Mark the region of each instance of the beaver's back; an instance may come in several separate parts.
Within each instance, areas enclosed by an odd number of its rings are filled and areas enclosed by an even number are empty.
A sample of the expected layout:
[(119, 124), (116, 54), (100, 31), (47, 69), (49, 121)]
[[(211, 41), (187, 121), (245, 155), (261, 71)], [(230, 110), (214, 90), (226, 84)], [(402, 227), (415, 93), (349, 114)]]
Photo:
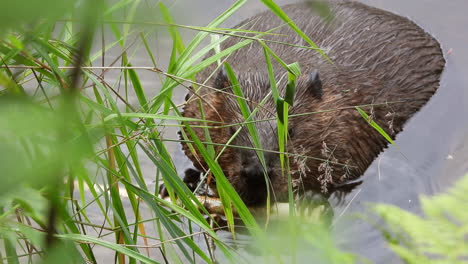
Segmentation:
[[(356, 2), (340, 1), (334, 1), (330, 3), (332, 20), (327, 24), (328, 18), (319, 17), (308, 4), (292, 4), (282, 7), (285, 12), (309, 38), (322, 48), (335, 65), (350, 71), (370, 73), (385, 82), (386, 89), (395, 89), (392, 93), (415, 91), (422, 92), (421, 86), (413, 89), (407, 85), (416, 82), (407, 78), (415, 71), (421, 78), (418, 83), (422, 86), (436, 80), (424, 80), (421, 72), (426, 71), (427, 75), (440, 74), (443, 69), (445, 62), (439, 45), (437, 41), (413, 22), (400, 16)], [(268, 10), (244, 21), (235, 27), (262, 32), (281, 27), (271, 32), (277, 35), (266, 35), (260, 38), (267, 40), (276, 41), (302, 46), (309, 45), (280, 19)], [(299, 62), (303, 73), (311, 70), (331, 67), (330, 63), (314, 50), (295, 47), (277, 43), (267, 42), (268, 46), (287, 63)], [(227, 60), (233, 69), (246, 72), (266, 72), (266, 65), (262, 46), (255, 41), (248, 45), (238, 50), (230, 55)], [(216, 65), (212, 65), (199, 74), (197, 79), (202, 82), (212, 73)], [(230, 38), (222, 43), (221, 48), (225, 49), (243, 40), (242, 38)], [(285, 70), (273, 60), (275, 71), (279, 76)]]

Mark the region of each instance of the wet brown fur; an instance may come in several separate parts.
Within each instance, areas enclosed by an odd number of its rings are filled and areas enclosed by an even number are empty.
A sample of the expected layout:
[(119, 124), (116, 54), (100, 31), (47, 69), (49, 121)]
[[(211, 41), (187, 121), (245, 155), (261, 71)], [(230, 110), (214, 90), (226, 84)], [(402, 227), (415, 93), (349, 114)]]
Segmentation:
[[(334, 187), (360, 177), (383, 149), (388, 145), (387, 141), (366, 122), (355, 109), (346, 107), (368, 104), (382, 104), (378, 106), (363, 108), (393, 138), (401, 131), (405, 122), (427, 102), (437, 89), (445, 63), (440, 46), (434, 38), (408, 19), (360, 3), (339, 1), (330, 3), (334, 19), (329, 23), (314, 13), (307, 4), (284, 5), (283, 10), (319, 47), (326, 49), (326, 54), (335, 64), (330, 63), (315, 51), (306, 49), (268, 42), (267, 45), (287, 63), (299, 62), (302, 73), (297, 85), (294, 106), (289, 110), (290, 115), (294, 114), (329, 110), (333, 111), (290, 118), (289, 125), (293, 130), (288, 143), (288, 152), (312, 157), (301, 166), (301, 160), (290, 156), (290, 162), (295, 192), (300, 192), (311, 190), (328, 194)], [(252, 110), (270, 91), (266, 64), (261, 45), (255, 41), (228, 56), (227, 60), (235, 72)], [(206, 119), (227, 124), (239, 123), (243, 120), (234, 97), (220, 91), (233, 92), (225, 83), (219, 84), (219, 74), (215, 74), (206, 84), (221, 90), (217, 91), (201, 87), (197, 92), (198, 96), (191, 96), (183, 112), (185, 117), (201, 118), (199, 106), (201, 99)], [(218, 161), (226, 176), (247, 204), (262, 202), (266, 192), (265, 184), (240, 176), (241, 156), (248, 152), (228, 147)], [(242, 22), (238, 27), (258, 31), (266, 31), (285, 23), (268, 11)], [(276, 199), (282, 200), (287, 192), (287, 177), (282, 177), (278, 159), (272, 157), (270, 179)], [(308, 45), (286, 25), (273, 32), (281, 35), (267, 35), (262, 38), (304, 46)], [(225, 144), (232, 134), (232, 128), (210, 128), (210, 134), (212, 142)], [(323, 92), (322, 96), (317, 96), (308, 86), (306, 76), (315, 70), (319, 72)], [(262, 126), (256, 123), (261, 139), (276, 138), (276, 124), (272, 120)], [(274, 117), (276, 110), (271, 97), (254, 118), (258, 120)], [(200, 171), (205, 171), (208, 167), (201, 158), (196, 158), (187, 145), (183, 144), (184, 151)], [(274, 61), (274, 70), (279, 89), (284, 90), (286, 78), (284, 69)], [(213, 64), (198, 74), (197, 81), (204, 82), (216, 69), (217, 65)], [(232, 145), (252, 146), (244, 132)], [(221, 48), (225, 49), (244, 39), (232, 37), (222, 43)], [(195, 128), (195, 132), (201, 140), (205, 140), (203, 129)], [(274, 151), (270, 143), (265, 141), (266, 149)], [(217, 153), (221, 150), (222, 146), (214, 146)], [(405, 101), (398, 103), (383, 104), (396, 101)], [(193, 121), (191, 125), (201, 125)]]

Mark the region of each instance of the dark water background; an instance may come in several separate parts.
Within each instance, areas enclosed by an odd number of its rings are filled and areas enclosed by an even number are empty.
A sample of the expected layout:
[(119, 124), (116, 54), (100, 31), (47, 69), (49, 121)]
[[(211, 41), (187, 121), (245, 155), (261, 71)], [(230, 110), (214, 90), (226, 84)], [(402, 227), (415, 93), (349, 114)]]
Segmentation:
[[(445, 190), (468, 171), (468, 119), (467, 76), (464, 72), (468, 70), (468, 27), (468, 0), (452, 0), (448, 1), (434, 0), (362, 0), (361, 2), (408, 17), (437, 38), (442, 45), (447, 61), (440, 88), (427, 105), (406, 124), (404, 131), (397, 136), (396, 145), (388, 148), (378, 157), (363, 176), (364, 183), (347, 196), (342, 204), (334, 206), (335, 217), (334, 224), (334, 233), (341, 248), (349, 250), (367, 258), (376, 263), (398, 263), (397, 258), (387, 250), (380, 234), (367, 223), (351, 216), (357, 213), (369, 215), (369, 203), (388, 203), (416, 213), (420, 212), (418, 199), (419, 195), (431, 195)], [(165, 1), (178, 24), (204, 26), (230, 6), (234, 1), (223, 0)], [(171, 47), (171, 41), (162, 27), (160, 35), (155, 38), (153, 47), (162, 69), (166, 69), (167, 62)], [(250, 1), (221, 27), (233, 26), (244, 19), (266, 9), (259, 1)], [(191, 165), (176, 142), (167, 144), (180, 174)], [(141, 74), (143, 87), (151, 94), (157, 94), (158, 79), (155, 73), (146, 72)], [(147, 159), (142, 159), (142, 165), (148, 182), (155, 187), (154, 176), (155, 166)], [(145, 52), (137, 51), (131, 62), (136, 66), (152, 66)], [(178, 87), (174, 93), (177, 102), (182, 103), (186, 90)], [(186, 43), (195, 35), (194, 31), (180, 30)], [(176, 138), (176, 129), (166, 128), (164, 135), (169, 138)], [(105, 263), (112, 260), (111, 254), (103, 253), (99, 258)], [(111, 52), (105, 60), (112, 61), (114, 56)], [(290, 3), (295, 1), (276, 1), (280, 4)], [(111, 75), (108, 80), (112, 84), (114, 80)]]

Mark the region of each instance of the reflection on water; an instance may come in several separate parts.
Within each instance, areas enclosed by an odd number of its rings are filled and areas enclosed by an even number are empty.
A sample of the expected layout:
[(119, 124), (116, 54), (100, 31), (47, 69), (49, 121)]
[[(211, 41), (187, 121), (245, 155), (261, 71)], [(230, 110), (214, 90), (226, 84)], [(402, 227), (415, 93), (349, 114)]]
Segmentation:
[[(389, 148), (378, 157), (363, 176), (364, 182), (345, 198), (344, 203), (334, 206), (335, 216), (334, 233), (341, 246), (368, 258), (376, 263), (395, 263), (395, 257), (385, 249), (383, 241), (379, 233), (363, 220), (351, 217), (356, 213), (368, 214), (368, 203), (382, 202), (393, 204), (413, 212), (419, 212), (418, 196), (422, 194), (430, 195), (444, 190), (467, 171), (468, 141), (467, 99), (466, 92), (468, 80), (462, 73), (468, 68), (467, 34), (460, 34), (468, 29), (468, 18), (463, 10), (468, 10), (468, 1), (464, 0), (441, 1), (437, 0), (384, 0), (362, 0), (362, 2), (409, 17), (439, 40), (445, 52), (452, 50), (447, 56), (447, 64), (440, 89), (425, 107), (408, 122), (403, 132), (398, 135), (396, 145)], [(191, 25), (205, 25), (229, 6), (233, 1), (206, 0), (202, 1), (192, 1), (184, 0), (169, 4), (177, 23)], [(231, 26), (265, 8), (257, 1), (251, 1), (224, 26)], [(181, 151), (178, 143), (170, 143), (170, 149), (179, 173), (191, 165)], [(148, 73), (142, 79), (143, 85), (156, 93), (158, 84), (156, 73)], [(171, 43), (158, 39), (155, 47), (159, 54), (168, 54), (171, 48)], [(146, 55), (143, 51), (132, 60), (133, 65), (152, 66)], [(154, 180), (154, 166), (148, 161), (142, 165), (149, 183)], [(166, 128), (164, 135), (169, 138), (177, 138), (175, 128)], [(182, 87), (175, 90), (177, 101), (182, 102), (185, 91)], [(184, 40), (188, 40), (193, 36), (194, 32), (182, 30)], [(192, 17), (185, 15), (187, 10), (191, 10)], [(276, 1), (282, 4), (296, 1)], [(163, 60), (160, 65), (168, 65)]]

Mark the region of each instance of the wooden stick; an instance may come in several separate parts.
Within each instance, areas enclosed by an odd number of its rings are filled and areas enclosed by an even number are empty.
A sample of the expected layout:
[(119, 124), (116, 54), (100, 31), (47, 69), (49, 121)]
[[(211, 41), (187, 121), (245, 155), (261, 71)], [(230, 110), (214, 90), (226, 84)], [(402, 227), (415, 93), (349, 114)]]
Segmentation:
[[(205, 208), (209, 213), (217, 215), (224, 216), (224, 209), (222, 204), (220, 198), (214, 197), (195, 195), (198, 200)], [(290, 217), (289, 212), (289, 203), (274, 203), (271, 207), (270, 218), (277, 220), (285, 220)], [(327, 209), (327, 205), (319, 205), (304, 212), (299, 212), (296, 207), (295, 213), (296, 214), (310, 219), (314, 221), (320, 220), (324, 213)], [(266, 207), (249, 207), (250, 212), (257, 217), (261, 217), (266, 215)], [(240, 217), (234, 207), (233, 209), (233, 213), (235, 217)], [(165, 197), (164, 200), (171, 202), (170, 197)]]

